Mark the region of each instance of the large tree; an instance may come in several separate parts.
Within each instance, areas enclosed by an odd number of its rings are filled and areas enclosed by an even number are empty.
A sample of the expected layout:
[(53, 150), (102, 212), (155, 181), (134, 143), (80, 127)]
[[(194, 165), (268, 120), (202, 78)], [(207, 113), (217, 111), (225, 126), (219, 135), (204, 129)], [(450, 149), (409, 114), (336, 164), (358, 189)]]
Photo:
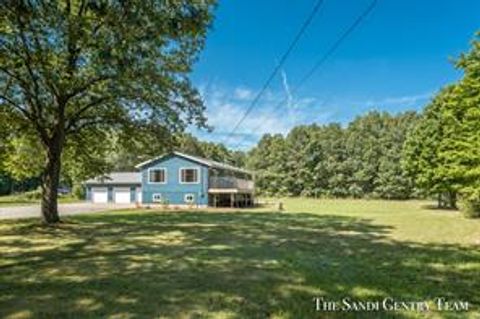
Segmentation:
[(81, 141), (93, 142), (92, 148), (103, 143), (106, 135), (113, 133), (132, 139), (140, 135), (177, 131), (192, 123), (201, 126), (205, 124), (204, 107), (200, 96), (187, 77), (203, 43), (212, 16), (213, 0), (168, 1), (138, 0), (126, 1), (76, 0), (40, 1), (30, 0), (9, 0), (0, 2), (0, 102), (2, 123), (9, 123), (12, 135), (19, 139), (36, 140), (42, 148), (42, 153), (31, 156), (45, 156), (42, 172), (42, 200), (41, 209), (44, 220), (48, 223), (58, 222), (57, 191), (61, 169), (62, 155), (67, 146), (72, 149), (71, 154), (80, 154), (86, 145)]
[(456, 208), (456, 199), (459, 186), (454, 177), (445, 170), (449, 165), (449, 160), (444, 156), (440, 156), (440, 150), (444, 144), (447, 137), (444, 115), (451, 100), (454, 90), (454, 86), (449, 86), (440, 91), (437, 95), (426, 107), (416, 126), (409, 133), (403, 149), (403, 154), (402, 159), (405, 170), (415, 177), (416, 184), (425, 194), (436, 194), (438, 197), (438, 207)]
[(480, 217), (480, 32), (472, 43), (471, 51), (461, 56), (456, 66), (464, 71), (464, 76), (455, 88), (454, 101), (449, 105), (453, 107), (447, 115), (448, 127), (448, 138), (445, 142), (446, 147), (441, 150), (441, 155), (451, 159), (451, 166), (448, 168), (453, 177), (460, 181), (460, 191), (465, 201), (466, 206), (473, 211), (469, 212), (477, 217)]
[(459, 193), (467, 206), (471, 206), (480, 215), (480, 93), (480, 42), (477, 37), (472, 44), (472, 49), (467, 53), (462, 55), (457, 63), (457, 67), (464, 71), (464, 76), (457, 82), (442, 89), (425, 109), (417, 126), (411, 133), (404, 148), (405, 160), (405, 167), (414, 173), (418, 185), (427, 191), (433, 193), (446, 194), (447, 206), (456, 207), (456, 194)]

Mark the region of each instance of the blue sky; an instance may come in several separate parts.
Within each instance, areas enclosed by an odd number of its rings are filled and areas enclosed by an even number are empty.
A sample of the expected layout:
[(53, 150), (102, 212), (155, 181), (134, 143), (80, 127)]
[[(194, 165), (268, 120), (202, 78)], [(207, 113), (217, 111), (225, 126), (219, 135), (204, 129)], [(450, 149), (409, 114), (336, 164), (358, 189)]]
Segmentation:
[(378, 0), (378, 5), (363, 23), (301, 89), (291, 94), (300, 78), (310, 69), (340, 35), (369, 4), (371, 0), (326, 0), (316, 17), (263, 97), (232, 138), (226, 137), (278, 62), (314, 5), (316, 0), (232, 0), (219, 2), (213, 28), (208, 34), (206, 46), (194, 68), (193, 80), (204, 96), (209, 122), (215, 129), (212, 133), (192, 129), (195, 135), (205, 140), (223, 142), (233, 148), (248, 149), (265, 133), (287, 133), (293, 126), (301, 124), (339, 122), (344, 124), (369, 110), (382, 110), (393, 112), (420, 110), (440, 87), (459, 78), (462, 74), (452, 66), (452, 61), (469, 48), (469, 44), (480, 25), (480, 1), (454, 0), (448, 1)]

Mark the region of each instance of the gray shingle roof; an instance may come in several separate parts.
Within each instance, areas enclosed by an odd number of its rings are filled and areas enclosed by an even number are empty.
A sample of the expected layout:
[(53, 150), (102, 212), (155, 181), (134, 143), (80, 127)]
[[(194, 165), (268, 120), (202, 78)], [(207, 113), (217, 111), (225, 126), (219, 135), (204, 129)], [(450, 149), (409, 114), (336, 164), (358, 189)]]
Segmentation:
[(87, 180), (84, 184), (100, 184), (104, 185), (113, 184), (134, 185), (141, 184), (141, 172), (112, 172), (112, 173), (101, 176)]
[(140, 168), (151, 163), (170, 155), (175, 155), (204, 165), (208, 167), (221, 169), (244, 173), (249, 174), (253, 174), (250, 171), (240, 168), (224, 163), (222, 163), (215, 161), (199, 157), (186, 154), (179, 152), (175, 151), (170, 153), (162, 155), (136, 165), (136, 168)]

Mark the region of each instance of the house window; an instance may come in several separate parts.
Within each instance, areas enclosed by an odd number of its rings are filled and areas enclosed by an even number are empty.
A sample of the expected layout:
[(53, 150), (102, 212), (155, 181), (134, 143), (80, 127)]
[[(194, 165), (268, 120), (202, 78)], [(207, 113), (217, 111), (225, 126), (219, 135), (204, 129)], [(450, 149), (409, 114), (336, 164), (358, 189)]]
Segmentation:
[(152, 202), (162, 202), (162, 194), (158, 193), (154, 193), (153, 195), (152, 193)]
[(199, 183), (199, 169), (195, 168), (184, 168), (180, 169), (180, 183), (188, 184), (189, 183)]
[(190, 204), (193, 203), (194, 203), (195, 199), (195, 195), (193, 194), (185, 194), (184, 199), (185, 202)]
[(164, 168), (153, 168), (149, 170), (149, 183), (166, 183), (166, 169)]

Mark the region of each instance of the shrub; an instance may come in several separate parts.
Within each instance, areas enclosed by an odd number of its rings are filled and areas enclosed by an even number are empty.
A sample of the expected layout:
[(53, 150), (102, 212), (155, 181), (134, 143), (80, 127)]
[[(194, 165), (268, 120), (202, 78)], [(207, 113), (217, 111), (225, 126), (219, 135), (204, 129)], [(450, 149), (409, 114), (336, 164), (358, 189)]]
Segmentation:
[(75, 184), (72, 189), (72, 193), (75, 198), (80, 199), (85, 199), (86, 195), (86, 191), (84, 186), (80, 184)]
[(465, 216), (469, 218), (480, 218), (480, 200), (476, 199), (477, 200), (465, 200), (463, 204), (462, 210)]
[(26, 192), (21, 196), (28, 200), (36, 200), (41, 199), (41, 190), (39, 187), (38, 189)]
[(161, 200), (160, 203), (164, 209), (168, 209), (169, 207), (169, 200), (165, 198)]

